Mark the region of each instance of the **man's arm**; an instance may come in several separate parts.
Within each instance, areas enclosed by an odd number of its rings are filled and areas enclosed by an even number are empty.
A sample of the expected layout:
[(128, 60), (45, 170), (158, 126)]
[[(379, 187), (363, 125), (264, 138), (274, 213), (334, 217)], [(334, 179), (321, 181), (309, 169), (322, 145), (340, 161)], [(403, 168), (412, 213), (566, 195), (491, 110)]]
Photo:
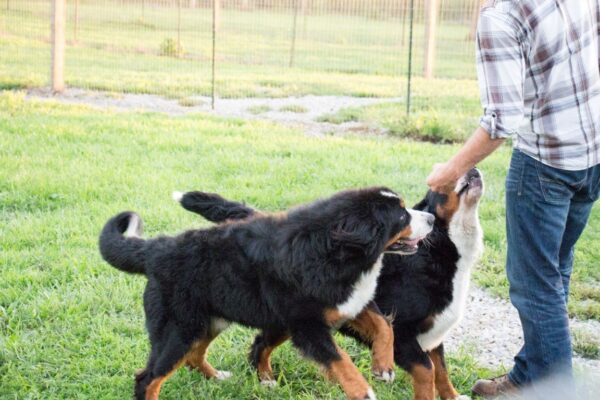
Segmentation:
[(463, 146), (448, 162), (440, 164), (435, 164), (432, 171), (427, 179), (427, 185), (435, 190), (455, 181), (498, 148), (498, 147), (504, 143), (505, 139), (501, 138), (492, 139), (487, 131), (483, 128), (479, 126)]
[(522, 44), (520, 38), (520, 28), (514, 23), (504, 5), (483, 7), (480, 17), (477, 35), (477, 71), (484, 114), (480, 120), (480, 125), (464, 145), (448, 162), (435, 165), (426, 182), (434, 190), (454, 183), (457, 179), (499, 147), (507, 138), (516, 133), (524, 115), (523, 84), (524, 84), (525, 64)]

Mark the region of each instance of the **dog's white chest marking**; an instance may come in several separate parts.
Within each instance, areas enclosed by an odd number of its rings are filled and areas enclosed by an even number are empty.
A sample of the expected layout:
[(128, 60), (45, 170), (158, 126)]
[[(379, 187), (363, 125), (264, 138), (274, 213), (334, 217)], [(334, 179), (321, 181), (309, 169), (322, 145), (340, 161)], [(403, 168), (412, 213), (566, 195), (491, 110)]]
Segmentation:
[(353, 287), (353, 290), (348, 299), (343, 303), (337, 306), (337, 309), (343, 316), (351, 319), (357, 316), (374, 297), (378, 279), (383, 265), (382, 261), (383, 253), (377, 260), (371, 269), (363, 273)]
[(476, 208), (465, 212), (459, 211), (452, 219), (449, 228), (449, 237), (456, 246), (460, 258), (457, 263), (457, 270), (453, 280), (453, 292), (452, 301), (443, 312), (435, 317), (433, 325), (430, 330), (419, 335), (417, 339), (423, 351), (429, 351), (439, 346), (443, 341), (446, 335), (461, 319), (464, 311), (468, 293), (472, 266), (477, 262), (483, 249), (483, 237)]

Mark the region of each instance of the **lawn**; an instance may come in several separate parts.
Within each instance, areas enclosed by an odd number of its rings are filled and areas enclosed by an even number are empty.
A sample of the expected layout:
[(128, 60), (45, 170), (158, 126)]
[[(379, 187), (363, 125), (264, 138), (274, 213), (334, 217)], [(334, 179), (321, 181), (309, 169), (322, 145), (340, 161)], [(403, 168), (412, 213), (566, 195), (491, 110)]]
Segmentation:
[[(376, 18), (336, 14), (317, 9), (300, 22), (295, 48), (294, 67), (289, 67), (293, 12), (258, 10), (247, 12), (224, 7), (217, 38), (217, 94), (222, 97), (282, 96), (306, 94), (345, 94), (357, 96), (399, 97), (405, 95), (408, 52), (408, 25), (404, 19), (382, 16)], [(175, 97), (210, 93), (212, 40), (211, 35), (212, 13), (209, 8), (183, 9), (179, 35), (184, 54), (178, 58), (161, 55), (161, 45), (178, 37), (177, 9), (147, 5), (143, 14), (139, 3), (112, 1), (82, 1), (80, 5), (77, 40), (75, 40), (73, 2), (68, 5), (66, 68), (65, 73), (67, 85), (90, 89), (160, 94)], [(47, 85), (50, 58), (49, 33), (49, 0), (12, 1), (10, 9), (0, 8), (0, 87), (8, 88)], [(467, 40), (468, 26), (445, 20), (439, 27), (435, 73), (440, 78), (474, 79), (474, 42)], [(423, 60), (424, 25), (417, 20), (414, 30), (414, 74), (420, 76)]]
[[(169, 198), (173, 190), (199, 189), (216, 192), (266, 210), (278, 210), (347, 188), (386, 184), (402, 193), (409, 204), (417, 202), (424, 193), (424, 179), (432, 164), (449, 156), (457, 148), (385, 137), (308, 137), (299, 132), (268, 123), (225, 120), (199, 115), (176, 117), (147, 113), (113, 113), (86, 108), (23, 100), (22, 94), (7, 93), (0, 95), (0, 321), (0, 398), (120, 398), (131, 390), (133, 371), (143, 366), (148, 349), (144, 328), (141, 297), (145, 279), (116, 271), (101, 260), (97, 250), (97, 235), (107, 218), (128, 208), (139, 212), (145, 222), (147, 235), (170, 234), (207, 223), (182, 209)], [(261, 388), (247, 364), (246, 354), (254, 332), (237, 326), (216, 339), (208, 359), (219, 368), (234, 371), (234, 379), (224, 383), (208, 382), (195, 373), (181, 370), (164, 387), (164, 398), (340, 398), (341, 391), (323, 379), (314, 365), (301, 359), (287, 344), (273, 356), (281, 385), (273, 391)], [(481, 217), (485, 232), (486, 252), (474, 278), (500, 295), (507, 295), (504, 276), (503, 177), (507, 167), (509, 148), (503, 148), (480, 166), (486, 176), (487, 190), (482, 206)], [(571, 310), (578, 317), (598, 319), (600, 313), (597, 287), (600, 280), (595, 257), (599, 254), (600, 208), (596, 207), (577, 254)], [(460, 391), (466, 393), (478, 375), (491, 374), (478, 368), (465, 350), (451, 352), (451, 374)], [(411, 390), (408, 377), (403, 373), (393, 386), (373, 383), (380, 399), (409, 398)], [(369, 353), (353, 342), (339, 338), (365, 375), (369, 376)]]

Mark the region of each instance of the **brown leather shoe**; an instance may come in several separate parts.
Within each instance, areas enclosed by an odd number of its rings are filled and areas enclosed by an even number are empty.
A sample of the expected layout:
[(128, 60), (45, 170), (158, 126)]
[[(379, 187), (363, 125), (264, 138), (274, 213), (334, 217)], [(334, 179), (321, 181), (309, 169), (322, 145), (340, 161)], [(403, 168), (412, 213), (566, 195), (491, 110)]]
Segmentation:
[(509, 378), (507, 374), (489, 380), (485, 379), (479, 379), (471, 389), (473, 393), (487, 399), (493, 399), (502, 396), (518, 395), (519, 389)]

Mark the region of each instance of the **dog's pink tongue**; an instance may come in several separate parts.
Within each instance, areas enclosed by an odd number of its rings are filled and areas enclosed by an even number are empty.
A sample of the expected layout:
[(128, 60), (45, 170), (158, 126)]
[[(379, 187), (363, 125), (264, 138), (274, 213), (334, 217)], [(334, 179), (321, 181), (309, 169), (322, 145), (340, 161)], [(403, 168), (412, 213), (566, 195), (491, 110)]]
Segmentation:
[(415, 238), (417, 239), (408, 240), (404, 240), (404, 243), (411, 246), (417, 246), (418, 242), (423, 239), (421, 238)]

